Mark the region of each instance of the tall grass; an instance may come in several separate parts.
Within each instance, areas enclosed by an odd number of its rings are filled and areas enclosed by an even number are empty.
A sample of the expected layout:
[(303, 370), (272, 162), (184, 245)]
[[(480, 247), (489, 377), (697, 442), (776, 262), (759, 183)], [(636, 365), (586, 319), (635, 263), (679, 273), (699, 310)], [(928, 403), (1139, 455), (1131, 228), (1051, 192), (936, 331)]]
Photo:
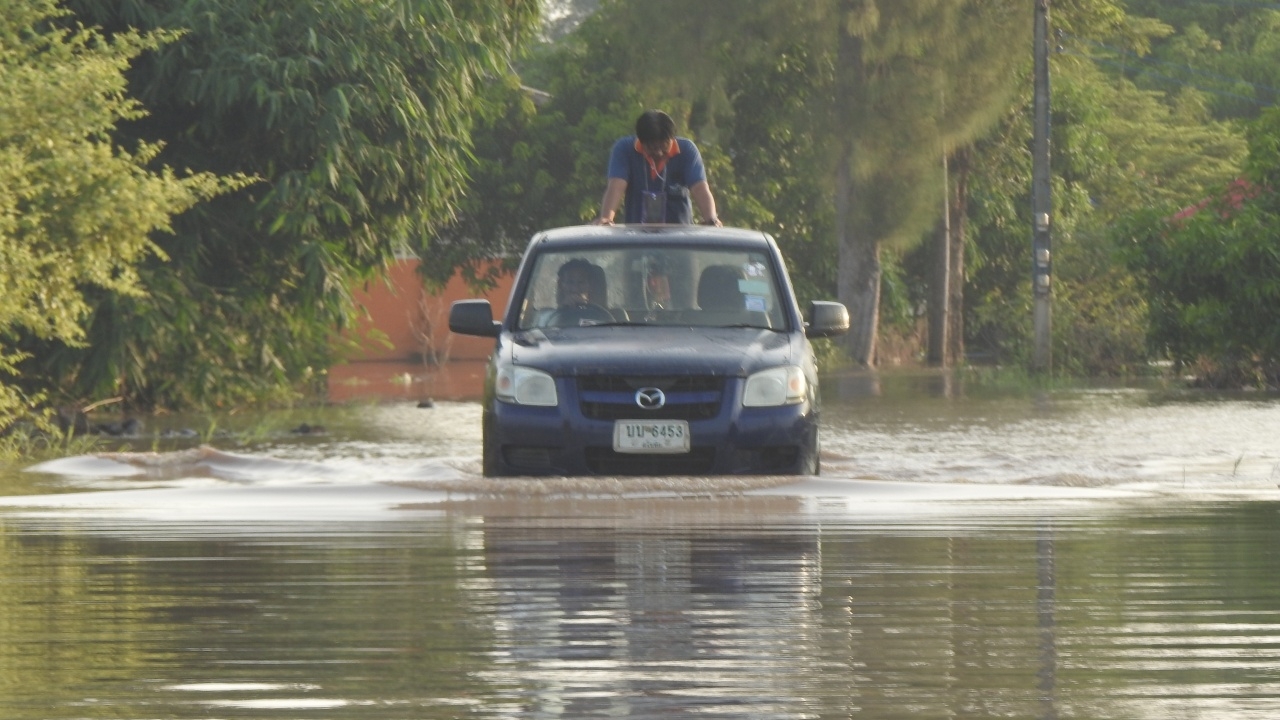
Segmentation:
[(0, 437), (0, 464), (12, 464), (42, 461), (59, 457), (89, 453), (98, 448), (101, 439), (96, 436), (70, 433), (53, 428), (37, 428), (33, 426), (17, 426)]

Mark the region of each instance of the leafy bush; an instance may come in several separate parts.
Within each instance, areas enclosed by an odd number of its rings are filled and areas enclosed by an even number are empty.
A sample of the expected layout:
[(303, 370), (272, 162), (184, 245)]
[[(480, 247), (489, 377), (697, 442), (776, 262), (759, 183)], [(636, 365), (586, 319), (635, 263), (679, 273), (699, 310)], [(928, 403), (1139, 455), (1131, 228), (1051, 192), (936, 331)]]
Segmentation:
[(1192, 212), (1163, 218), (1148, 213), (1130, 224), (1131, 243), (1125, 254), (1129, 267), (1144, 280), (1150, 311), (1149, 342), (1181, 367), (1193, 367), (1204, 383), (1219, 386), (1274, 386), (1280, 384), (1280, 239), (1274, 231), (1280, 221), (1280, 199), (1275, 192), (1280, 175), (1280, 110), (1274, 109), (1263, 115), (1248, 131), (1250, 150), (1246, 181), (1235, 183)]

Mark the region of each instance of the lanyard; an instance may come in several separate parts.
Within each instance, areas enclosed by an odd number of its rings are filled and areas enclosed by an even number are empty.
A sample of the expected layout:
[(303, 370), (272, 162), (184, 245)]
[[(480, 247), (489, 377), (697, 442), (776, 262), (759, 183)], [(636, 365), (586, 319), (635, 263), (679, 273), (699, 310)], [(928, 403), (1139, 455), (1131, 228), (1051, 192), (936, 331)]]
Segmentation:
[(667, 182), (667, 172), (668, 168), (666, 163), (664, 162), (661, 173), (659, 173), (652, 160), (646, 156), (644, 157), (648, 162), (650, 172), (645, 172), (645, 188), (646, 192), (650, 192), (650, 181), (656, 179), (661, 181), (661, 188), (664, 193)]

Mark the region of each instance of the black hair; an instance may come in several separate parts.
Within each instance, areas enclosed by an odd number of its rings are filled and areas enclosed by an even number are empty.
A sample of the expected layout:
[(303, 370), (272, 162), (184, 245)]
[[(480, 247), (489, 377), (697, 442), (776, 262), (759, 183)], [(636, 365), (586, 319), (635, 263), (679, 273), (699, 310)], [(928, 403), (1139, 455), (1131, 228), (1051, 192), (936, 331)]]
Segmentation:
[(636, 136), (642, 144), (673, 140), (676, 136), (676, 130), (674, 121), (668, 114), (660, 110), (647, 110), (639, 116), (636, 122), (635, 129)]
[(588, 284), (587, 296), (588, 302), (602, 305), (606, 303), (607, 293), (607, 281), (603, 268), (583, 258), (573, 258), (562, 264), (557, 271), (557, 304), (563, 305), (564, 301), (561, 296), (565, 279), (571, 270), (581, 271)]
[(596, 266), (584, 258), (573, 258), (561, 265), (557, 271), (557, 276), (562, 278), (571, 270), (580, 270), (584, 271), (589, 275)]

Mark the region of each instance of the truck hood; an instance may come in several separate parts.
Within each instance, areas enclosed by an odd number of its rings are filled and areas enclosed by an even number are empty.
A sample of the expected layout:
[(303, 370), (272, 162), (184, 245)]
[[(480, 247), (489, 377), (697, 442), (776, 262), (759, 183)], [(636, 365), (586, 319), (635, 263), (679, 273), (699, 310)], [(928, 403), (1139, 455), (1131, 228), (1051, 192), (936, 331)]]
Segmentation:
[(515, 364), (537, 368), (559, 376), (616, 374), (745, 376), (760, 370), (792, 362), (792, 339), (788, 333), (756, 328), (715, 328), (608, 326), (596, 328), (573, 328), (561, 330), (531, 330), (512, 335), (511, 358)]

